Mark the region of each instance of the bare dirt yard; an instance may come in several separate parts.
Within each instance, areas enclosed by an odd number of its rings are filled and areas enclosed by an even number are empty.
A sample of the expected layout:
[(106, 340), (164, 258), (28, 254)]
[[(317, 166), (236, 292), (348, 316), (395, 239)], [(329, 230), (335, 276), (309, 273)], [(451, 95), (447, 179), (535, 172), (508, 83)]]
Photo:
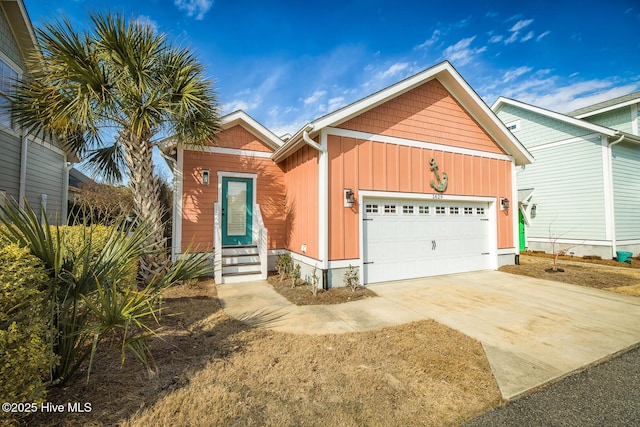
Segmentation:
[(35, 414), (25, 421), (30, 425), (61, 426), (228, 426), (377, 425), (382, 426), (415, 425), (456, 426), (501, 403), (500, 394), (481, 346), (477, 341), (432, 321), (425, 321), (363, 333), (320, 336), (293, 335), (251, 328), (229, 317), (221, 310), (213, 281), (203, 281), (196, 285), (183, 285), (168, 290), (165, 295), (162, 333), (150, 343), (157, 366), (151, 375), (130, 356), (122, 366), (117, 349), (102, 353), (96, 361), (88, 384), (85, 373), (72, 379), (63, 387), (52, 389), (48, 399), (52, 403), (90, 402), (93, 410), (89, 413)]
[(511, 265), (500, 267), (500, 271), (543, 279), (556, 281), (608, 290), (629, 295), (640, 296), (640, 260), (632, 259), (630, 264), (609, 260), (585, 260), (575, 257), (561, 257), (556, 265), (564, 272), (548, 272), (554, 262), (551, 254), (520, 254), (520, 265)]

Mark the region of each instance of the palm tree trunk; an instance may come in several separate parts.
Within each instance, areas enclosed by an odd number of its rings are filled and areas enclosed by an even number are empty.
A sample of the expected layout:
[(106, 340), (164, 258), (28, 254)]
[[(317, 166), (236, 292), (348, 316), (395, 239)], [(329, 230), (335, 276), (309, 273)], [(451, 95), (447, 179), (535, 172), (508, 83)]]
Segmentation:
[(169, 260), (166, 254), (164, 231), (164, 225), (162, 221), (162, 206), (160, 202), (160, 188), (158, 179), (154, 176), (154, 167), (152, 159), (152, 145), (148, 138), (139, 141), (121, 134), (127, 163), (130, 171), (130, 185), (133, 198), (133, 207), (138, 220), (149, 222), (153, 230), (145, 243), (153, 253), (142, 256), (138, 271), (138, 276), (146, 285), (154, 275), (164, 273), (169, 265)]

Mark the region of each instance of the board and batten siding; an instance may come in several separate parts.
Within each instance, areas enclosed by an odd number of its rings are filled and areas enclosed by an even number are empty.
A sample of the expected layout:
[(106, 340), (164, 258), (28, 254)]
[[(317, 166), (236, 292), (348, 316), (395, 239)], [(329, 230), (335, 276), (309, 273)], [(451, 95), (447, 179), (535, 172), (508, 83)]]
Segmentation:
[[(319, 199), (318, 195), (319, 189), (319, 156), (318, 151), (306, 145), (279, 163), (285, 172), (286, 196), (286, 211), (287, 249), (293, 252), (307, 256), (319, 260), (319, 239), (318, 235), (319, 223)], [(307, 246), (305, 254), (301, 249), (303, 245)]]
[(66, 199), (63, 194), (63, 181), (65, 177), (64, 166), (65, 168), (65, 156), (37, 143), (29, 142), (27, 149), (27, 165), (25, 195), (27, 201), (32, 208), (38, 212), (40, 206), (42, 193), (47, 195), (46, 212), (48, 221), (52, 224), (64, 223), (67, 221), (60, 216), (63, 214), (62, 204)]
[[(256, 201), (260, 206), (264, 224), (268, 231), (268, 249), (277, 249), (284, 248), (286, 243), (285, 220), (284, 177), (282, 169), (269, 158), (224, 154), (185, 150), (183, 163), (182, 228), (182, 252), (191, 247), (190, 251), (205, 252), (213, 251), (214, 215), (214, 203), (218, 201), (218, 171), (233, 173), (256, 174)], [(210, 185), (202, 185), (201, 170), (210, 170)]]
[(640, 146), (635, 144), (623, 143), (612, 146), (612, 168), (614, 195), (616, 239), (621, 240), (633, 240), (640, 239)]
[(602, 148), (599, 136), (553, 147), (531, 150), (536, 161), (518, 173), (518, 187), (521, 189), (534, 188), (532, 203), (537, 204), (537, 212), (527, 230), (528, 238), (556, 239), (605, 240), (606, 234), (604, 187), (602, 164)]
[(524, 146), (528, 149), (541, 145), (553, 142), (584, 136), (591, 133), (589, 130), (556, 120), (525, 109), (520, 108), (512, 105), (506, 104), (497, 113), (497, 115), (503, 123), (508, 124), (516, 121), (520, 121), (520, 129), (513, 133)]
[[(359, 228), (358, 199), (352, 208), (345, 208), (343, 201), (343, 188), (352, 188), (356, 192), (363, 190), (410, 193), (414, 193), (418, 196), (437, 193), (430, 185), (433, 174), (430, 169), (430, 160), (435, 158), (441, 173), (446, 172), (449, 178), (446, 196), (477, 196), (493, 197), (496, 201), (501, 197), (508, 197), (512, 194), (511, 173), (513, 164), (509, 161), (457, 153), (445, 152), (426, 148), (414, 147), (329, 135), (328, 140), (329, 178), (329, 259), (336, 260), (359, 258), (358, 236)], [(497, 236), (498, 248), (513, 248), (513, 213), (517, 214), (516, 208), (505, 211), (500, 211), (497, 220)]]
[(0, 140), (0, 153), (2, 153), (2, 159), (0, 165), (0, 191), (5, 191), (7, 196), (11, 196), (17, 201), (19, 197), (20, 165), (21, 147), (20, 138), (10, 131), (5, 131), (3, 126), (0, 125)]
[(633, 117), (632, 116), (632, 110), (630, 106), (626, 106), (621, 108), (584, 118), (583, 120), (596, 124), (629, 133), (633, 133), (632, 124)]

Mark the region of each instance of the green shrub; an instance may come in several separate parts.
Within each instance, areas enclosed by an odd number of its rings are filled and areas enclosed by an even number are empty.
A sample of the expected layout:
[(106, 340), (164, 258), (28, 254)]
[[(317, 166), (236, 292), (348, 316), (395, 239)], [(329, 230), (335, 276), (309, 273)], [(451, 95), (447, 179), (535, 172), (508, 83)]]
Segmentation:
[(294, 270), (294, 265), (293, 260), (289, 252), (285, 252), (285, 253), (278, 255), (277, 261), (275, 266), (280, 276), (280, 280), (281, 282), (285, 279), (290, 277)]
[[(48, 278), (40, 260), (29, 254), (29, 250), (13, 244), (0, 246), (0, 402), (43, 402), (46, 395), (46, 387), (50, 370), (56, 363), (50, 343), (51, 337), (44, 305), (44, 299)], [(9, 417), (13, 414), (1, 412), (0, 420), (9, 423)]]

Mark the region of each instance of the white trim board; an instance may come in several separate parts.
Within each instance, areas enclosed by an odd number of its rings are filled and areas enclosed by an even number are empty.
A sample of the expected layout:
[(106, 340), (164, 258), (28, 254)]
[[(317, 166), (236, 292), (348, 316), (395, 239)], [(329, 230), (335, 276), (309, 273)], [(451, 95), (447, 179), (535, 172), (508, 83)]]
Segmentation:
[(437, 192), (431, 193), (419, 193), (397, 192), (366, 190), (358, 190), (358, 196), (360, 200), (363, 198), (384, 198), (403, 199), (426, 200), (435, 202), (440, 201), (480, 202), (495, 203), (497, 198), (488, 196), (476, 196), (454, 195), (443, 195)]
[(313, 266), (317, 265), (320, 270), (321, 261), (295, 252), (289, 250), (289, 251), (291, 258), (297, 261), (302, 262), (308, 265)]
[(419, 148), (430, 149), (446, 152), (502, 160), (513, 161), (513, 157), (508, 155), (477, 150), (458, 147), (436, 143), (413, 140), (402, 138), (351, 130), (329, 127), (326, 134), (335, 136), (346, 137), (357, 139)]
[(185, 149), (191, 151), (197, 151), (209, 153), (222, 154), (234, 155), (241, 156), (251, 156), (261, 158), (271, 158), (272, 154), (271, 152), (267, 152), (259, 151), (238, 149), (212, 146), (200, 147), (191, 144), (187, 145)]
[(592, 116), (604, 113), (610, 111), (618, 109), (635, 104), (640, 103), (640, 95), (638, 97), (621, 103), (612, 105), (585, 113), (574, 116), (579, 119), (583, 119), (583, 118)]
[(321, 260), (321, 268), (325, 270), (328, 268), (329, 248), (329, 195), (328, 197), (329, 165), (327, 148), (328, 140), (327, 133), (324, 128), (320, 133), (320, 144), (323, 150), (317, 153), (319, 157), (318, 170), (318, 250), (318, 254)]
[(174, 170), (174, 202), (173, 217), (172, 258), (175, 262), (177, 256), (182, 253), (182, 226), (184, 218), (183, 217), (183, 181), (184, 173), (183, 169), (184, 165), (184, 150), (182, 145), (178, 145), (176, 155), (176, 166)]

